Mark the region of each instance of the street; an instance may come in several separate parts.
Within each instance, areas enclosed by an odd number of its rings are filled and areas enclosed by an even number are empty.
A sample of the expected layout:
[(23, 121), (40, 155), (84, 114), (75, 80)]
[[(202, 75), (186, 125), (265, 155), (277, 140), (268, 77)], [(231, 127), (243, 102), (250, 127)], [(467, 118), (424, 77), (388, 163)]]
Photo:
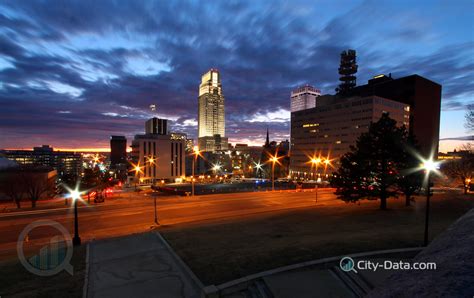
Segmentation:
[[(169, 197), (157, 196), (157, 202), (158, 221), (162, 225), (173, 225), (208, 220), (224, 219), (295, 208), (312, 207), (316, 206), (314, 190), (302, 192), (287, 191), (238, 193), (200, 196), (194, 198), (188, 197)], [(154, 207), (153, 196), (141, 194), (134, 194), (129, 197), (109, 200), (102, 204), (79, 207), (79, 230), (83, 243), (93, 239), (108, 238), (147, 231), (154, 227)], [(60, 208), (0, 214), (0, 232), (2, 236), (0, 241), (0, 260), (10, 259), (16, 256), (16, 248), (18, 236), (26, 225), (36, 220), (47, 219), (59, 222), (73, 235), (73, 208)], [(37, 228), (30, 233), (29, 242), (24, 245), (26, 253), (33, 252), (50, 240), (52, 231), (45, 228)], [(336, 199), (333, 188), (318, 189), (318, 200), (317, 205), (326, 205), (341, 204), (342, 202)]]

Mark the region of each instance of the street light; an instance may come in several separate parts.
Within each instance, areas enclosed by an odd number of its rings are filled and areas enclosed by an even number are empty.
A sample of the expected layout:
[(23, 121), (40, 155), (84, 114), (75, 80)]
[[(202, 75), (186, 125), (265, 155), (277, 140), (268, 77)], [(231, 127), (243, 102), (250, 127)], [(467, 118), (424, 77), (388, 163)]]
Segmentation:
[(320, 162), (321, 164), (321, 158), (312, 157), (310, 161), (314, 170), (313, 178), (315, 182), (315, 203), (317, 203), (318, 197), (318, 186), (316, 182), (317, 182), (316, 177), (317, 172), (317, 168), (319, 164)]
[(81, 196), (85, 193), (78, 190), (79, 186), (79, 182), (74, 190), (71, 189), (66, 186), (64, 186), (69, 193), (68, 196), (69, 197), (73, 200), (74, 204), (74, 229), (73, 246), (77, 246), (81, 245), (81, 239), (79, 235), (78, 224), (78, 216), (77, 201), (81, 199)]
[(278, 156), (278, 151), (276, 151), (275, 155), (269, 155), (269, 160), (272, 164), (272, 191), (274, 191), (274, 181), (275, 183), (274, 175), (275, 163), (276, 163), (280, 164), (279, 159), (282, 158)]
[(194, 146), (193, 149), (193, 154), (192, 171), (192, 176), (191, 180), (192, 184), (192, 197), (196, 196), (195, 195), (195, 183), (194, 179), (195, 171), (195, 164), (197, 159), (200, 154), (199, 148), (198, 146)]
[(217, 175), (217, 172), (221, 169), (221, 165), (219, 164), (215, 164), (212, 169), (213, 169), (215, 175), (216, 173)]
[(254, 162), (256, 170), (256, 177), (258, 177), (258, 172), (259, 170), (262, 171), (262, 164), (259, 162)]
[(139, 164), (139, 161), (137, 165), (136, 163), (136, 165), (132, 163), (132, 170), (129, 171), (134, 171), (135, 173), (135, 191), (137, 188), (137, 176), (138, 176), (140, 172), (142, 172), (141, 168)]
[[(150, 175), (152, 178), (151, 177), (152, 185), (156, 184), (155, 183), (155, 177), (156, 179), (155, 175), (152, 175), (152, 171), (153, 173), (151, 166), (154, 165), (155, 165), (156, 159), (152, 156), (148, 157), (148, 160), (147, 160), (150, 165)], [(156, 173), (155, 171), (154, 173)]]
[(425, 219), (424, 240), (424, 246), (428, 246), (428, 230), (429, 222), (430, 200), (431, 192), (430, 190), (431, 184), (430, 180), (431, 172), (435, 172), (436, 174), (439, 164), (439, 162), (433, 161), (431, 157), (430, 159), (426, 160), (423, 160), (421, 167), (425, 171), (426, 175), (425, 179), (426, 181), (426, 198)]

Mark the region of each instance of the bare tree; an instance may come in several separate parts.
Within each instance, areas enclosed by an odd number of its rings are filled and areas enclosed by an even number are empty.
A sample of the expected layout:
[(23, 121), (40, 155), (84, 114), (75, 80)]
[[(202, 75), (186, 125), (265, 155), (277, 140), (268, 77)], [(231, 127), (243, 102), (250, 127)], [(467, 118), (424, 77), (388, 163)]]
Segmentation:
[(466, 195), (468, 188), (467, 183), (468, 179), (472, 179), (474, 172), (474, 158), (471, 156), (467, 156), (458, 160), (454, 160), (447, 162), (443, 165), (443, 171), (449, 176), (455, 179), (460, 179), (464, 186), (464, 192)]
[(0, 184), (1, 191), (7, 196), (16, 204), (17, 208), (21, 208), (21, 201), (24, 196), (25, 190), (22, 183), (20, 174), (17, 169), (14, 171), (9, 171), (5, 173), (5, 177), (2, 180)]
[(474, 104), (471, 104), (467, 106), (467, 110), (465, 116), (465, 126), (469, 133), (470, 132), (474, 132)]
[(35, 208), (37, 200), (41, 198), (42, 195), (47, 194), (53, 193), (55, 184), (55, 177), (44, 177), (41, 172), (38, 172), (26, 170), (22, 172), (22, 179), (21, 179), (24, 184), (26, 192), (30, 199), (32, 204), (32, 208)]

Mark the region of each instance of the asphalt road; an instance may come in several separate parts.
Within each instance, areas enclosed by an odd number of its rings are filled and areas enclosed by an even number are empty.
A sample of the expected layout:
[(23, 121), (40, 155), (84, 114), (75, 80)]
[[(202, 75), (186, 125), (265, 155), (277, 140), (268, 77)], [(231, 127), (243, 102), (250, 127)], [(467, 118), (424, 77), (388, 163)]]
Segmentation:
[[(157, 211), (159, 223), (163, 225), (178, 225), (200, 221), (226, 219), (264, 213), (311, 206), (319, 206), (341, 204), (341, 202), (335, 198), (334, 189), (318, 189), (318, 200), (316, 204), (314, 191), (298, 192), (291, 191), (259, 192), (224, 194), (189, 197), (157, 197)], [(147, 231), (156, 227), (154, 223), (154, 200), (151, 195), (134, 194), (124, 198), (110, 199), (103, 203), (89, 206), (83, 205), (79, 207), (79, 232), (83, 242), (95, 239), (115, 237), (135, 233)], [(60, 208), (0, 214), (0, 260), (6, 260), (16, 257), (16, 248), (18, 237), (24, 228), (30, 223), (40, 219), (54, 220), (62, 224), (73, 236), (73, 208)], [(37, 228), (30, 233), (28, 242), (24, 245), (26, 253), (35, 252), (40, 247), (48, 242), (57, 232), (50, 228)]]

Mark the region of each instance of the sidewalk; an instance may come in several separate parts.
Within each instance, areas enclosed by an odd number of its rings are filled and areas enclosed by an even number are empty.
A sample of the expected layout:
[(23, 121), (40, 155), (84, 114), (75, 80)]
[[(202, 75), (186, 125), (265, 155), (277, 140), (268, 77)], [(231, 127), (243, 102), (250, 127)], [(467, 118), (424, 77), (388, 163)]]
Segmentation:
[[(301, 298), (324, 297), (364, 297), (375, 288), (383, 285), (385, 281), (392, 271), (380, 269), (375, 272), (371, 271), (345, 272), (340, 269), (339, 262), (342, 256), (338, 256), (290, 265), (250, 275), (219, 285), (206, 287), (204, 292), (213, 297), (243, 298), (250, 297), (277, 298), (290, 298), (297, 297)], [(359, 260), (369, 260), (373, 262), (382, 262), (386, 260), (397, 261), (401, 260), (408, 261), (422, 249), (420, 248), (407, 248), (405, 249), (398, 249), (360, 253), (351, 255), (355, 262)]]
[(200, 297), (202, 285), (185, 266), (175, 256), (157, 232), (150, 232), (114, 239), (92, 242), (89, 249), (89, 273), (86, 297), (166, 297)]

